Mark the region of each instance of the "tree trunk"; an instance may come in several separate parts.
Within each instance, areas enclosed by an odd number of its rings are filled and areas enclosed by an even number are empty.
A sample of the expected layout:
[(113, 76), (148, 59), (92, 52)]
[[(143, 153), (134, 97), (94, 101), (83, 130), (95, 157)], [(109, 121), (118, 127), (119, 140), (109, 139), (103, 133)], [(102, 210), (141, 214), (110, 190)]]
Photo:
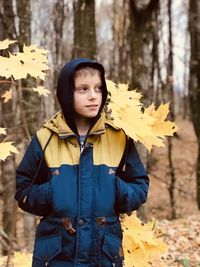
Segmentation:
[(200, 26), (199, 28), (200, 22), (200, 2), (197, 0), (190, 0), (189, 15), (189, 27), (191, 43), (191, 47), (190, 68), (189, 91), (190, 101), (191, 113), (194, 129), (197, 137), (198, 145), (198, 153), (196, 169), (197, 192), (197, 203), (200, 210), (200, 110), (199, 106), (200, 100), (200, 48)]
[[(172, 25), (172, 17), (171, 13), (172, 9), (172, 1), (168, 0), (168, 22), (169, 36), (168, 40), (169, 54), (168, 58), (167, 75), (167, 85), (168, 93), (170, 104), (170, 120), (174, 121), (175, 117), (174, 110), (174, 103), (173, 82), (173, 54)], [(172, 158), (173, 150), (173, 143), (171, 137), (169, 137), (168, 140), (168, 153), (169, 169), (169, 173), (171, 178), (169, 188), (170, 199), (171, 207), (171, 219), (175, 219), (176, 218), (175, 197), (175, 186), (176, 180), (175, 171)]]
[(156, 69), (158, 74), (159, 60), (159, 48), (158, 50), (159, 44), (159, 38), (158, 34), (159, 30), (159, 23), (158, 18), (157, 11), (155, 11), (155, 15), (154, 22), (155, 22), (153, 27), (152, 36), (152, 41), (151, 39), (152, 45), (152, 50), (151, 55), (152, 53), (152, 58), (150, 71), (150, 75), (149, 94), (149, 98), (151, 104), (154, 100), (157, 105), (156, 101), (157, 103), (158, 101), (158, 97), (159, 91), (158, 80), (156, 85), (155, 78)]
[[(136, 89), (143, 92), (144, 99), (147, 103), (148, 86), (149, 74), (147, 69), (148, 65), (146, 62), (150, 61), (151, 56), (149, 51), (148, 57), (145, 52), (147, 47), (149, 43), (149, 38), (151, 35), (151, 29), (152, 13), (156, 10), (158, 6), (159, 0), (150, 0), (148, 4), (144, 1), (129, 0), (130, 6), (130, 31), (131, 61), (131, 67), (132, 73), (130, 85), (130, 89)], [(137, 148), (145, 166), (147, 166), (147, 152), (146, 148), (142, 145), (137, 145)], [(140, 212), (141, 216), (145, 218), (146, 216), (143, 206)]]
[[(131, 0), (130, 1), (130, 10), (131, 32), (131, 63), (132, 73), (131, 84), (130, 88), (133, 89), (143, 90), (144, 97), (147, 92), (148, 82), (148, 77), (147, 66), (145, 63), (145, 48), (148, 42), (149, 36), (150, 23), (152, 18), (152, 13), (156, 10), (158, 6), (159, 0), (151, 0), (146, 7), (138, 7), (139, 1)], [(144, 1), (140, 1), (140, 6), (146, 6), (142, 2)]]
[[(62, 56), (63, 50), (62, 42), (63, 36), (63, 27), (65, 19), (65, 7), (64, 0), (57, 0), (54, 6), (53, 11), (54, 9), (53, 19), (54, 33), (55, 47), (55, 51), (53, 54), (53, 72), (54, 70), (53, 79), (53, 87), (56, 88), (59, 74), (60, 72), (60, 70), (63, 64), (63, 60)], [(58, 101), (55, 101), (55, 108), (58, 109), (59, 107)]]
[(31, 22), (30, 24), (31, 18), (31, 13), (30, 4), (30, 0), (18, 0), (16, 1), (17, 5), (17, 12), (19, 20), (19, 33), (18, 40), (20, 45), (20, 49), (22, 50), (22, 46), (25, 45), (30, 45), (31, 41)]
[(74, 0), (74, 51), (73, 55), (75, 58), (79, 57), (83, 57), (92, 59), (96, 59), (96, 38), (95, 17), (95, 0)]
[(110, 75), (111, 79), (114, 79), (114, 81), (122, 83), (127, 83), (130, 79), (130, 44), (129, 40), (130, 32), (129, 33), (130, 27), (129, 8), (129, 4), (128, 0), (119, 0), (121, 1), (114, 0), (113, 3), (113, 23), (112, 28), (113, 44), (112, 55), (110, 61)]
[(2, 13), (0, 13), (0, 35), (1, 40), (3, 40), (7, 38), (12, 39), (16, 39), (16, 33), (15, 22), (14, 18), (15, 16), (13, 11), (12, 0), (2, 0), (0, 3), (0, 12), (2, 11)]
[[(13, 219), (13, 214), (15, 213), (14, 206), (13, 198), (14, 192), (14, 182), (15, 178), (14, 174), (15, 166), (15, 161), (13, 156), (4, 161), (1, 163), (1, 167), (2, 173), (1, 171), (2, 193), (2, 222), (3, 230), (12, 242), (12, 230), (14, 226), (15, 221)], [(12, 1), (5, 0), (0, 2), (1, 8), (0, 20), (2, 23), (0, 29), (1, 29), (0, 34), (0, 40), (3, 40), (7, 38), (14, 39), (16, 38), (16, 32), (14, 18), (14, 14), (13, 10)], [(2, 110), (1, 126), (7, 128), (8, 132), (7, 133), (7, 137), (9, 140), (9, 135), (12, 134), (12, 130), (15, 124), (13, 108), (13, 101), (10, 100), (8, 103), (2, 103), (1, 112)], [(4, 255), (8, 254), (9, 248), (9, 243), (2, 245), (2, 251)], [(9, 88), (6, 84), (0, 88), (7, 91)], [(10, 139), (14, 139), (13, 137)]]
[(118, 72), (119, 82), (123, 83), (127, 83), (127, 82), (130, 78), (129, 74), (130, 56), (130, 40), (129, 42), (130, 36), (130, 19), (128, 15), (129, 15), (129, 5), (128, 0), (123, 0), (123, 4), (122, 8), (120, 12), (121, 14), (121, 18), (120, 22), (121, 26), (120, 28), (118, 41), (119, 45), (119, 65)]
[[(17, 116), (17, 121), (18, 125), (24, 125), (24, 128), (19, 127), (18, 134), (18, 142), (20, 145), (20, 140), (27, 138), (30, 140), (31, 137), (34, 133), (37, 128), (38, 120), (40, 117), (40, 100), (36, 94), (31, 91), (31, 87), (35, 87), (35, 80), (31, 78), (24, 80), (18, 82), (18, 88), (17, 86), (19, 101), (19, 106), (20, 114), (18, 118)], [(31, 41), (31, 11), (30, 0), (16, 0), (17, 8), (17, 13), (19, 21), (19, 38), (18, 36), (20, 50), (22, 51), (24, 45), (30, 45)], [(26, 248), (31, 251), (33, 247), (33, 241), (35, 233), (35, 217), (32, 215), (27, 213), (23, 213), (24, 225), (24, 236)], [(22, 155), (25, 148), (26, 150), (25, 146), (22, 149)], [(38, 111), (38, 116), (36, 115)]]
[[(152, 19), (152, 14), (158, 7), (159, 0), (152, 0), (145, 6), (145, 1), (141, 1), (129, 0), (130, 6), (130, 30), (131, 36), (130, 40), (131, 52), (131, 63), (132, 75), (130, 85), (130, 89), (136, 89), (141, 90), (145, 99), (147, 99), (148, 88), (148, 84), (149, 76), (147, 70), (147, 64), (145, 64), (146, 59), (145, 56), (145, 51), (148, 41), (149, 43), (150, 30), (149, 32), (150, 27), (150, 23)], [(145, 165), (147, 164), (147, 152), (144, 146), (138, 146), (141, 156)], [(149, 56), (150, 58), (150, 53)]]

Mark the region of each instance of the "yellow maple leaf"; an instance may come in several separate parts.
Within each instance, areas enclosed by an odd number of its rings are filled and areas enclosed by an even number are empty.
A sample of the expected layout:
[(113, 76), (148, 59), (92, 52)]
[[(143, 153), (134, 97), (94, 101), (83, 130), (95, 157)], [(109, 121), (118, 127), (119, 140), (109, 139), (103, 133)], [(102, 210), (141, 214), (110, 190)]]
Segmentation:
[(33, 88), (33, 91), (36, 92), (41, 96), (41, 95), (48, 96), (49, 93), (50, 95), (50, 91), (49, 90), (44, 88), (45, 87), (39, 86), (37, 88)]
[[(15, 66), (16, 68), (18, 65), (18, 72), (12, 74), (15, 79), (26, 78), (27, 74), (29, 74), (34, 77), (37, 78), (44, 80), (45, 74), (43, 71), (48, 70), (49, 68), (46, 63), (47, 59), (46, 60), (44, 63), (37, 59), (37, 57), (39, 58), (42, 56), (41, 55), (34, 52), (26, 53), (28, 54), (21, 53), (19, 52), (14, 55), (10, 54), (10, 58)], [(19, 66), (20, 64), (20, 68)]]
[(6, 128), (4, 128), (0, 127), (0, 134), (6, 135)]
[(7, 103), (12, 97), (12, 89), (10, 89), (3, 94), (2, 95), (1, 97), (4, 98), (4, 103)]
[(12, 44), (18, 42), (15, 40), (11, 40), (7, 39), (3, 41), (0, 41), (0, 50), (3, 50), (8, 48), (10, 44)]
[(165, 266), (164, 262), (161, 259), (162, 254), (166, 252), (168, 248), (166, 244), (162, 240), (161, 238), (157, 237), (156, 232), (155, 223), (154, 221), (144, 224), (137, 217), (135, 212), (130, 216), (125, 216), (125, 217), (122, 223), (123, 231), (123, 247), (125, 255), (125, 267), (148, 267), (153, 266), (153, 263), (160, 262), (163, 264), (159, 266)]
[(11, 144), (14, 142), (3, 142), (1, 143), (0, 144), (0, 160), (5, 160), (9, 155), (10, 157), (11, 153), (19, 153), (17, 149)]
[(128, 85), (124, 84), (116, 84), (111, 81), (107, 80), (106, 82), (110, 97), (107, 108), (108, 112), (108, 118), (111, 117), (112, 118), (112, 122), (116, 127), (121, 128), (125, 131), (125, 133), (136, 141), (138, 141), (145, 145), (148, 150), (152, 149), (153, 145), (160, 147), (164, 146), (163, 140), (167, 136), (172, 136), (177, 129), (177, 128), (174, 122), (168, 121), (166, 119), (169, 112), (169, 104), (161, 104), (156, 111), (154, 104), (145, 109), (144, 105), (140, 101), (142, 95), (134, 90), (128, 92)]
[(28, 55), (32, 53), (33, 58), (38, 62), (44, 63), (45, 61), (47, 64), (48, 60), (46, 55), (51, 51), (39, 48), (35, 45), (32, 45), (28, 46), (24, 45), (23, 48), (23, 53)]
[(152, 135), (153, 136), (146, 136), (143, 138), (141, 137), (137, 140), (140, 142), (145, 145), (145, 146), (148, 150), (149, 151), (154, 147), (152, 146), (162, 147), (166, 146), (164, 144), (164, 138), (162, 138), (155, 136), (154, 132)]
[(155, 106), (153, 104), (149, 107), (145, 109), (145, 113), (149, 114), (150, 115), (155, 118), (155, 121), (152, 126), (152, 131), (156, 134), (154, 135), (158, 136), (162, 138), (164, 136), (173, 136), (174, 132), (178, 129), (174, 122), (166, 121), (167, 116), (169, 112), (169, 103), (165, 103), (167, 104), (162, 104), (157, 108), (159, 109), (155, 110)]
[(24, 48), (25, 52), (20, 52), (13, 54), (9, 53), (9, 57), (4, 57), (0, 56), (0, 76), (7, 78), (11, 77), (11, 76), (15, 79), (17, 79), (26, 78), (29, 73), (32, 77), (39, 78), (43, 80), (44, 80), (45, 75), (44, 71), (48, 70), (50, 68), (46, 65), (48, 60), (45, 54), (46, 53), (48, 53), (48, 51), (43, 49), (40, 49), (33, 45), (28, 47), (24, 45)]

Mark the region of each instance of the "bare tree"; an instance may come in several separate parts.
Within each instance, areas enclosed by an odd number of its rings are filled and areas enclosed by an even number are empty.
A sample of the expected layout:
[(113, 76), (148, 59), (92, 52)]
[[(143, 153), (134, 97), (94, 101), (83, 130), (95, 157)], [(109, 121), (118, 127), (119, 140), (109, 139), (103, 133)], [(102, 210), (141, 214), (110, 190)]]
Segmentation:
[(197, 192), (197, 203), (200, 210), (200, 110), (199, 106), (200, 100), (200, 26), (199, 28), (200, 22), (200, 2), (197, 0), (189, 0), (189, 27), (191, 43), (191, 47), (190, 68), (189, 91), (190, 101), (191, 112), (194, 129), (197, 137), (198, 147), (198, 153), (196, 169)]

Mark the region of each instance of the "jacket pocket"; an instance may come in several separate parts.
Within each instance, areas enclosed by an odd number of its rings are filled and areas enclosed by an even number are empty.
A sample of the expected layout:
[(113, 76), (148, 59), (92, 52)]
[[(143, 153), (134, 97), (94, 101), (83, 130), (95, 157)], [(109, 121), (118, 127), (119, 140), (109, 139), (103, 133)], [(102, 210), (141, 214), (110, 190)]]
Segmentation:
[(107, 233), (106, 232), (104, 239), (103, 245), (102, 246), (102, 250), (105, 255), (111, 260), (111, 262), (115, 263), (122, 262), (124, 259), (124, 255), (122, 245), (122, 241), (117, 236)]
[(33, 258), (37, 259), (38, 260), (47, 264), (48, 263), (60, 253), (61, 253), (62, 247), (62, 239), (60, 235), (54, 235), (52, 236), (36, 238), (35, 243), (33, 254)]

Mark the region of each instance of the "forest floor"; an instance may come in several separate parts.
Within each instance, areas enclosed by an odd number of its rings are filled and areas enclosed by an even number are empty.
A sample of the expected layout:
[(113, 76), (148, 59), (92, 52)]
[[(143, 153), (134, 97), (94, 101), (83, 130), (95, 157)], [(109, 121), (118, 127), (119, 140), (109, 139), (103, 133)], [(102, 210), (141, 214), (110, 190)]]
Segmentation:
[[(163, 239), (168, 245), (169, 249), (167, 253), (163, 257), (165, 262), (167, 266), (174, 267), (200, 267), (200, 215), (192, 215), (184, 218), (173, 220), (171, 221), (167, 220), (163, 220), (159, 222), (159, 226), (162, 230), (163, 234)], [(160, 266), (155, 266), (158, 267)]]
[(170, 220), (172, 211), (170, 203), (169, 191), (168, 189), (171, 180), (169, 174), (169, 165), (167, 159), (167, 141), (165, 148), (154, 149), (153, 153), (153, 158), (151, 163), (150, 178), (150, 190), (148, 200), (146, 207), (148, 219), (154, 218), (159, 220), (159, 224), (163, 232), (163, 238), (169, 246), (169, 252), (164, 256), (167, 266), (174, 267), (184, 266), (185, 267), (200, 267), (200, 213), (197, 206), (196, 197), (196, 182), (195, 173), (197, 153), (197, 144), (192, 124), (189, 121), (177, 120), (177, 124), (179, 128), (177, 137), (173, 137), (173, 161), (176, 179), (174, 192), (175, 198), (175, 204), (176, 220)]

